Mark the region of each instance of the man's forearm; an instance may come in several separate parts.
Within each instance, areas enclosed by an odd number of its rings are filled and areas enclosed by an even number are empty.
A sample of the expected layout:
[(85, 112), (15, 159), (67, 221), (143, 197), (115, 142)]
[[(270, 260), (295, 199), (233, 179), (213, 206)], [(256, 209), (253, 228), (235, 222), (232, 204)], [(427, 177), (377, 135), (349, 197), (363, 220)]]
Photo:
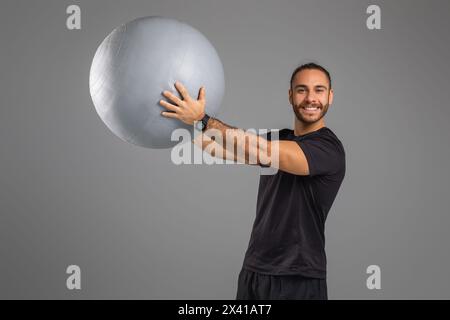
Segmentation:
[[(223, 159), (234, 159), (232, 160), (248, 164), (270, 165), (271, 143), (265, 139), (251, 132), (247, 132), (242, 129), (228, 125), (215, 118), (210, 118), (207, 124), (206, 130), (203, 135), (210, 139), (203, 139), (202, 145), (202, 149), (208, 151), (213, 150), (217, 151), (217, 148), (222, 148), (222, 155)], [(210, 143), (215, 143), (211, 149)], [(213, 156), (217, 156), (216, 151), (214, 155), (210, 152)], [(212, 139), (214, 142), (208, 141), (208, 140)]]
[(217, 143), (205, 134), (199, 134), (193, 141), (195, 145), (199, 146), (204, 151), (208, 153), (212, 156), (221, 159), (226, 160), (230, 160), (234, 162), (241, 163), (246, 163), (242, 159), (238, 159), (237, 155), (236, 153), (232, 153), (226, 150), (221, 144)]

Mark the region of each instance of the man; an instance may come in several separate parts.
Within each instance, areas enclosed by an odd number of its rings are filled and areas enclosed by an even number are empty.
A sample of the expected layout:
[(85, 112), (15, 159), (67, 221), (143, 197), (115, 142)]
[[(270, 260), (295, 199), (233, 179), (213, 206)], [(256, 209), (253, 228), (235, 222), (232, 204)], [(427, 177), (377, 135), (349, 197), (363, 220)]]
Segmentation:
[(224, 136), (231, 130), (237, 138), (231, 149), (227, 148), (226, 139), (207, 140), (200, 143), (204, 150), (212, 150), (206, 147), (211, 143), (219, 144), (223, 149), (226, 158), (238, 159), (239, 151), (245, 155), (242, 162), (250, 164), (249, 158), (257, 159), (257, 165), (263, 165), (261, 151), (270, 155), (273, 150), (278, 150), (278, 162), (269, 162), (269, 166), (279, 169), (275, 175), (261, 175), (258, 194), (256, 215), (250, 240), (238, 281), (237, 299), (328, 299), (326, 280), (326, 263), (324, 227), (326, 218), (345, 175), (345, 152), (342, 144), (333, 132), (325, 126), (324, 117), (333, 100), (333, 93), (329, 72), (319, 64), (309, 63), (297, 68), (292, 74), (289, 92), (289, 100), (295, 116), (294, 130), (286, 129), (279, 130), (279, 138), (272, 140), (270, 133), (265, 140), (258, 136), (257, 144), (238, 143), (255, 137), (255, 135), (234, 127), (229, 126), (218, 120), (205, 115), (205, 88), (201, 87), (197, 100), (191, 98), (182, 84), (177, 83), (176, 87), (182, 99), (167, 91), (162, 94), (172, 102), (161, 100), (161, 104), (168, 110), (162, 113), (166, 117), (178, 119), (191, 125), (200, 120), (204, 125), (204, 137), (210, 128), (217, 130)]

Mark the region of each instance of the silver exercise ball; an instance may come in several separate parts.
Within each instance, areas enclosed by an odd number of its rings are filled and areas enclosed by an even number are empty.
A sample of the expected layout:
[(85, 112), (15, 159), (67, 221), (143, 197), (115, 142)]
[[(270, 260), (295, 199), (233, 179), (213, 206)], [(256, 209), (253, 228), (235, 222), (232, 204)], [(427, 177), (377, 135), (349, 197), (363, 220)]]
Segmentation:
[(225, 90), (223, 66), (216, 51), (210, 42), (198, 31), (192, 27), (176, 20), (160, 17), (143, 17), (127, 23), (115, 29), (105, 38), (96, 51), (90, 71), (90, 93), (97, 112), (101, 119), (114, 134), (126, 141), (146, 148), (168, 148), (178, 143), (171, 140), (171, 133), (178, 128), (186, 128), (193, 134), (193, 127), (185, 124), (178, 120), (166, 118), (160, 114), (166, 109), (158, 103), (160, 99), (167, 99), (161, 94), (165, 89), (178, 94), (174, 86), (176, 79), (184, 84), (193, 98), (197, 98), (200, 87), (204, 85), (206, 90), (206, 112), (211, 116), (216, 115), (220, 107)]

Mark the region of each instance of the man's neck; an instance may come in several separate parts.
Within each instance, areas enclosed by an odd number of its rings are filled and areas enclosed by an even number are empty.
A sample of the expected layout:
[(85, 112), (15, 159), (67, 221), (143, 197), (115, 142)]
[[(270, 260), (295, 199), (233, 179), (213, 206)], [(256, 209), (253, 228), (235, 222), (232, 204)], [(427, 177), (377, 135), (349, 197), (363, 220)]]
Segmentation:
[(304, 135), (311, 132), (318, 130), (321, 128), (325, 126), (324, 120), (323, 118), (318, 121), (319, 122), (311, 123), (304, 123), (295, 118), (295, 123), (294, 132), (295, 136)]

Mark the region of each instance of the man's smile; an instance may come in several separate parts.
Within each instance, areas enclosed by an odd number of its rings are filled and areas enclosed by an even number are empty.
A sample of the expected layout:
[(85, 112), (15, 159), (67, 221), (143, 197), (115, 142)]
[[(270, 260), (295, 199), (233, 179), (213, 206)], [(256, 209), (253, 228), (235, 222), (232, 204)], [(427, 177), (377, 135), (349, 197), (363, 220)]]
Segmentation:
[(317, 106), (302, 106), (304, 107), (300, 107), (301, 111), (307, 114), (314, 114), (320, 111), (321, 109), (321, 107)]

